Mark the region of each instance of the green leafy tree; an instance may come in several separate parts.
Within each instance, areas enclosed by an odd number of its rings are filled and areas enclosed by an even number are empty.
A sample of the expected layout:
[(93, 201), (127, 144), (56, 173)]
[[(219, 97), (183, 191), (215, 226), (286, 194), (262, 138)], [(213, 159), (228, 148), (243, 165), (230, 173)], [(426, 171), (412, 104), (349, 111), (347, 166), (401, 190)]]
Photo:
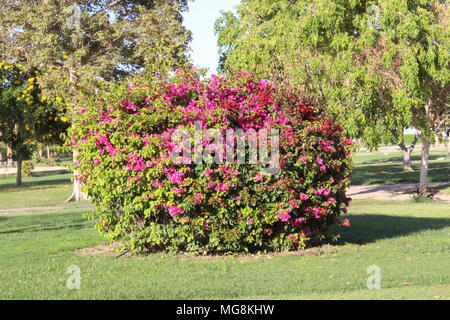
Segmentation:
[[(182, 63), (186, 47), (190, 39), (190, 34), (182, 25), (181, 11), (187, 9), (187, 0), (164, 1), (160, 0), (141, 1), (97, 0), (61, 0), (25, 1), (1, 0), (0, 31), (3, 36), (0, 40), (0, 59), (13, 60), (18, 57), (24, 61), (24, 68), (38, 67), (43, 70), (42, 83), (44, 90), (52, 92), (65, 100), (74, 113), (84, 100), (82, 92), (84, 87), (93, 85), (97, 81), (105, 81), (121, 79), (131, 74), (144, 71), (153, 72)], [(78, 182), (74, 180), (74, 193), (69, 200), (78, 200), (84, 197)]]
[(32, 70), (28, 72), (22, 70), (22, 64), (7, 64), (0, 61), (0, 142), (3, 142), (11, 152), (9, 155), (11, 161), (15, 159), (17, 163), (16, 185), (19, 186), (22, 182), (22, 162), (30, 157), (31, 153), (38, 142), (53, 141), (57, 141), (63, 132), (65, 132), (69, 126), (66, 119), (59, 114), (63, 108), (57, 105), (58, 102), (41, 96), (41, 89), (39, 85), (40, 76), (37, 70)]
[(404, 152), (405, 170), (410, 167), (409, 155), (411, 148), (406, 147), (403, 136), (404, 129), (413, 125), (418, 130), (424, 149), (421, 177), (421, 188), (426, 187), (429, 144), (444, 130), (449, 114), (449, 30), (448, 7), (443, 1), (405, 0), (354, 1), (340, 0), (275, 0), (243, 0), (236, 13), (225, 12), (216, 24), (221, 56), (221, 68), (224, 73), (246, 70), (264, 77), (286, 78), (303, 86), (305, 91), (332, 113), (344, 124), (349, 135), (360, 138), (371, 148), (376, 148), (382, 143), (398, 143)]

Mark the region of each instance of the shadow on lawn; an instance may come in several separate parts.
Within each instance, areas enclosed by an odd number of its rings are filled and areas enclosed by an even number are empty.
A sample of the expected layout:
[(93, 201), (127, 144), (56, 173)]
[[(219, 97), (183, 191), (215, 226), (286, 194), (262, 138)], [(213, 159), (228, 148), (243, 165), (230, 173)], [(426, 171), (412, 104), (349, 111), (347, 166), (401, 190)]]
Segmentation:
[[(359, 166), (355, 168), (351, 177), (352, 185), (394, 184), (401, 183), (418, 183), (419, 179), (419, 174), (420, 164), (414, 164), (412, 168), (416, 171), (408, 172), (403, 172), (401, 163), (396, 164), (390, 164), (368, 165)], [(430, 163), (428, 173), (430, 182), (444, 182), (450, 180), (450, 162), (440, 162), (438, 163)]]
[[(62, 172), (58, 174), (52, 173), (51, 175), (45, 174), (37, 176), (32, 175), (34, 176), (30, 179), (26, 178), (22, 183), (22, 186), (18, 187), (15, 186), (15, 182), (13, 181), (5, 183), (0, 182), (0, 192), (5, 191), (26, 190), (27, 188), (43, 186), (66, 184), (71, 183), (72, 173)], [(53, 176), (48, 179), (36, 180), (32, 179), (38, 177), (44, 178), (48, 176)]]
[(446, 218), (428, 218), (406, 217), (400, 217), (377, 214), (364, 214), (360, 215), (350, 215), (351, 227), (347, 230), (340, 233), (342, 237), (339, 242), (344, 242), (356, 244), (364, 244), (374, 242), (381, 239), (400, 237), (427, 230), (439, 230), (450, 226), (450, 219)]
[(0, 222), (7, 221), (8, 225), (0, 225), (0, 235), (9, 234), (16, 234), (40, 232), (53, 231), (77, 232), (78, 231), (86, 228), (90, 228), (88, 220), (80, 217), (80, 213), (56, 214), (52, 212), (38, 215), (18, 215), (12, 214), (0, 215)]
[(34, 232), (51, 231), (68, 230), (72, 231), (81, 230), (86, 228), (86, 224), (69, 224), (67, 225), (63, 225), (44, 227), (38, 227), (40, 226), (32, 227), (27, 227), (19, 229), (10, 230), (4, 231), (0, 231), (0, 234), (14, 234), (25, 233)]
[[(394, 156), (387, 158), (379, 159), (375, 159), (358, 162), (358, 164), (364, 165), (365, 164), (387, 163), (393, 162), (400, 163), (401, 163), (403, 158), (402, 157), (399, 152), (399, 156)], [(444, 158), (449, 155), (443, 154), (431, 154), (429, 158), (429, 160), (435, 160), (439, 159)], [(421, 159), (421, 155), (419, 154), (412, 154), (411, 157), (411, 161), (420, 161)]]

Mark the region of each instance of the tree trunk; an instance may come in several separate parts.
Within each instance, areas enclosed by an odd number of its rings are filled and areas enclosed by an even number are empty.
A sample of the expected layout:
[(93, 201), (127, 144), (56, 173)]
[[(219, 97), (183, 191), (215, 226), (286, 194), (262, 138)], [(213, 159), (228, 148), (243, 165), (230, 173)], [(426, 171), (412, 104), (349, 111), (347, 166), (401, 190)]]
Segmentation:
[[(88, 196), (81, 191), (81, 183), (75, 179), (77, 175), (77, 171), (74, 171), (74, 185), (73, 192), (71, 196), (65, 201), (68, 202), (77, 202), (84, 199), (88, 199)], [(70, 92), (72, 97), (75, 97), (77, 89), (79, 82), (79, 77), (77, 71), (75, 67), (71, 67), (69, 70), (70, 86)], [(77, 157), (78, 153), (77, 151), (73, 151), (73, 160), (75, 161)], [(75, 111), (75, 104), (74, 106), (74, 113)]]
[(50, 148), (47, 144), (46, 148), (47, 150), (47, 158), (49, 161), (50, 157)]
[(421, 137), (422, 143), (422, 153), (421, 160), (420, 177), (420, 181), (419, 188), (421, 191), (425, 190), (428, 186), (428, 167), (429, 161), (430, 145), (430, 141), (425, 137)]
[(7, 162), (6, 167), (8, 168), (12, 168), (14, 167), (13, 154), (13, 149), (11, 145), (7, 145)]
[(402, 151), (403, 161), (403, 171), (413, 171), (412, 166), (411, 159), (410, 155), (412, 150), (410, 151), (411, 150), (407, 148), (404, 143), (400, 143), (399, 146), (400, 147)]
[[(65, 201), (68, 202), (77, 202), (81, 200), (87, 200), (88, 198), (88, 196), (84, 193), (81, 190), (81, 184), (80, 182), (76, 180), (77, 172), (78, 171), (74, 170), (74, 177), (73, 190), (72, 195)], [(73, 154), (73, 160), (75, 161), (77, 157), (78, 153), (79, 152), (74, 151)]]
[(17, 159), (17, 167), (16, 182), (16, 186), (21, 186), (22, 184), (22, 159)]
[(447, 144), (448, 156), (450, 156), (450, 129), (448, 129), (447, 132)]

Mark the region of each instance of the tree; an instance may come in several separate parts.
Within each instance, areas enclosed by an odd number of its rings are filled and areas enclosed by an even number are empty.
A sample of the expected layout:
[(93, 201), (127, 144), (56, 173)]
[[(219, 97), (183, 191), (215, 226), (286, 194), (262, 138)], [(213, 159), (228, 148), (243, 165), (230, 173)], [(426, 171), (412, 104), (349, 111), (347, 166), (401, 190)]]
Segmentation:
[[(43, 70), (42, 83), (44, 90), (57, 94), (71, 107), (71, 112), (75, 112), (81, 107), (83, 100), (82, 89), (96, 81), (121, 79), (131, 74), (145, 70), (149, 72), (175, 65), (183, 60), (186, 47), (191, 35), (182, 25), (181, 11), (187, 9), (187, 0), (173, 0), (169, 1), (155, 0), (148, 1), (92, 0), (74, 1), (68, 0), (20, 1), (4, 0), (0, 2), (2, 9), (0, 13), (0, 32), (4, 35), (9, 35), (0, 39), (0, 58), (13, 60), (18, 57), (24, 61), (24, 67), (28, 69), (38, 67)], [(84, 197), (78, 182), (74, 179), (74, 192), (69, 200), (78, 200)]]
[(0, 142), (4, 143), (10, 151), (10, 161), (14, 158), (17, 162), (16, 186), (20, 186), (22, 182), (22, 161), (30, 157), (32, 151), (36, 143), (50, 140), (55, 141), (68, 128), (68, 124), (59, 113), (63, 109), (50, 99), (41, 97), (41, 90), (39, 84), (40, 76), (38, 70), (32, 70), (28, 72), (22, 71), (22, 64), (7, 64), (0, 61)]
[(238, 70), (248, 70), (261, 76), (287, 78), (302, 85), (309, 94), (323, 105), (344, 124), (349, 135), (362, 138), (370, 148), (375, 148), (383, 142), (394, 142), (402, 146), (405, 168), (408, 169), (409, 148), (404, 145), (403, 132), (405, 128), (412, 126), (418, 129), (424, 146), (424, 153), (421, 174), (421, 188), (426, 187), (427, 141), (432, 140), (443, 130), (443, 125), (448, 118), (449, 66), (449, 30), (448, 7), (441, 1), (406, 0), (352, 1), (337, 0), (297, 1), (244, 0), (237, 10), (237, 15), (227, 12), (216, 22), (221, 58), (221, 69), (225, 72), (234, 72)]

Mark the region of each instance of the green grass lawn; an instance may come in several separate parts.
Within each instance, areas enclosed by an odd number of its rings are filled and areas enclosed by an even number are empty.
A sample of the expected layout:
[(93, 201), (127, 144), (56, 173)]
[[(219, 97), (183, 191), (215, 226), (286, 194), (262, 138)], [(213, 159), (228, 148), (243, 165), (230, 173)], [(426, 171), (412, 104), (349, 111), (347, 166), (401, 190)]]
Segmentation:
[(72, 190), (70, 182), (72, 175), (71, 173), (64, 173), (66, 174), (48, 175), (42, 174), (40, 175), (36, 174), (32, 177), (24, 177), (23, 182), (23, 186), (19, 187), (15, 187), (15, 175), (0, 179), (0, 210), (3, 209), (31, 207), (50, 206), (59, 205), (70, 196)]
[[(104, 244), (104, 240), (94, 228), (94, 222), (83, 219), (81, 214), (91, 209), (89, 201), (70, 205), (63, 202), (71, 193), (70, 174), (26, 178), (22, 188), (14, 188), (14, 177), (0, 179), (0, 210), (40, 206), (59, 206), (52, 210), (15, 213), (0, 213), (0, 299), (450, 299), (450, 207), (448, 203), (430, 202), (357, 200), (352, 203), (350, 214), (352, 226), (348, 229), (337, 229), (342, 236), (339, 242), (314, 248), (300, 254), (277, 254), (254, 256), (222, 257), (196, 257), (181, 255), (156, 254), (145, 256), (126, 255), (119, 258), (109, 255), (80, 256), (74, 250)], [(381, 269), (381, 290), (366, 289), (367, 266), (376, 265)], [(75, 264), (81, 268), (81, 290), (66, 289), (67, 268)], [(372, 165), (388, 165), (388, 161)], [(366, 164), (357, 163), (357, 169)]]
[[(392, 152), (385, 154), (382, 152), (366, 152), (360, 151), (355, 154), (353, 158), (354, 162), (354, 170), (351, 179), (353, 185), (393, 184), (400, 183), (419, 183), (420, 157), (420, 153), (416, 151), (411, 156), (414, 172), (403, 172), (402, 163), (402, 156), (400, 152)], [(446, 157), (448, 152), (444, 151), (434, 151), (430, 153), (429, 178), (429, 182), (445, 182), (450, 181), (450, 159)]]

